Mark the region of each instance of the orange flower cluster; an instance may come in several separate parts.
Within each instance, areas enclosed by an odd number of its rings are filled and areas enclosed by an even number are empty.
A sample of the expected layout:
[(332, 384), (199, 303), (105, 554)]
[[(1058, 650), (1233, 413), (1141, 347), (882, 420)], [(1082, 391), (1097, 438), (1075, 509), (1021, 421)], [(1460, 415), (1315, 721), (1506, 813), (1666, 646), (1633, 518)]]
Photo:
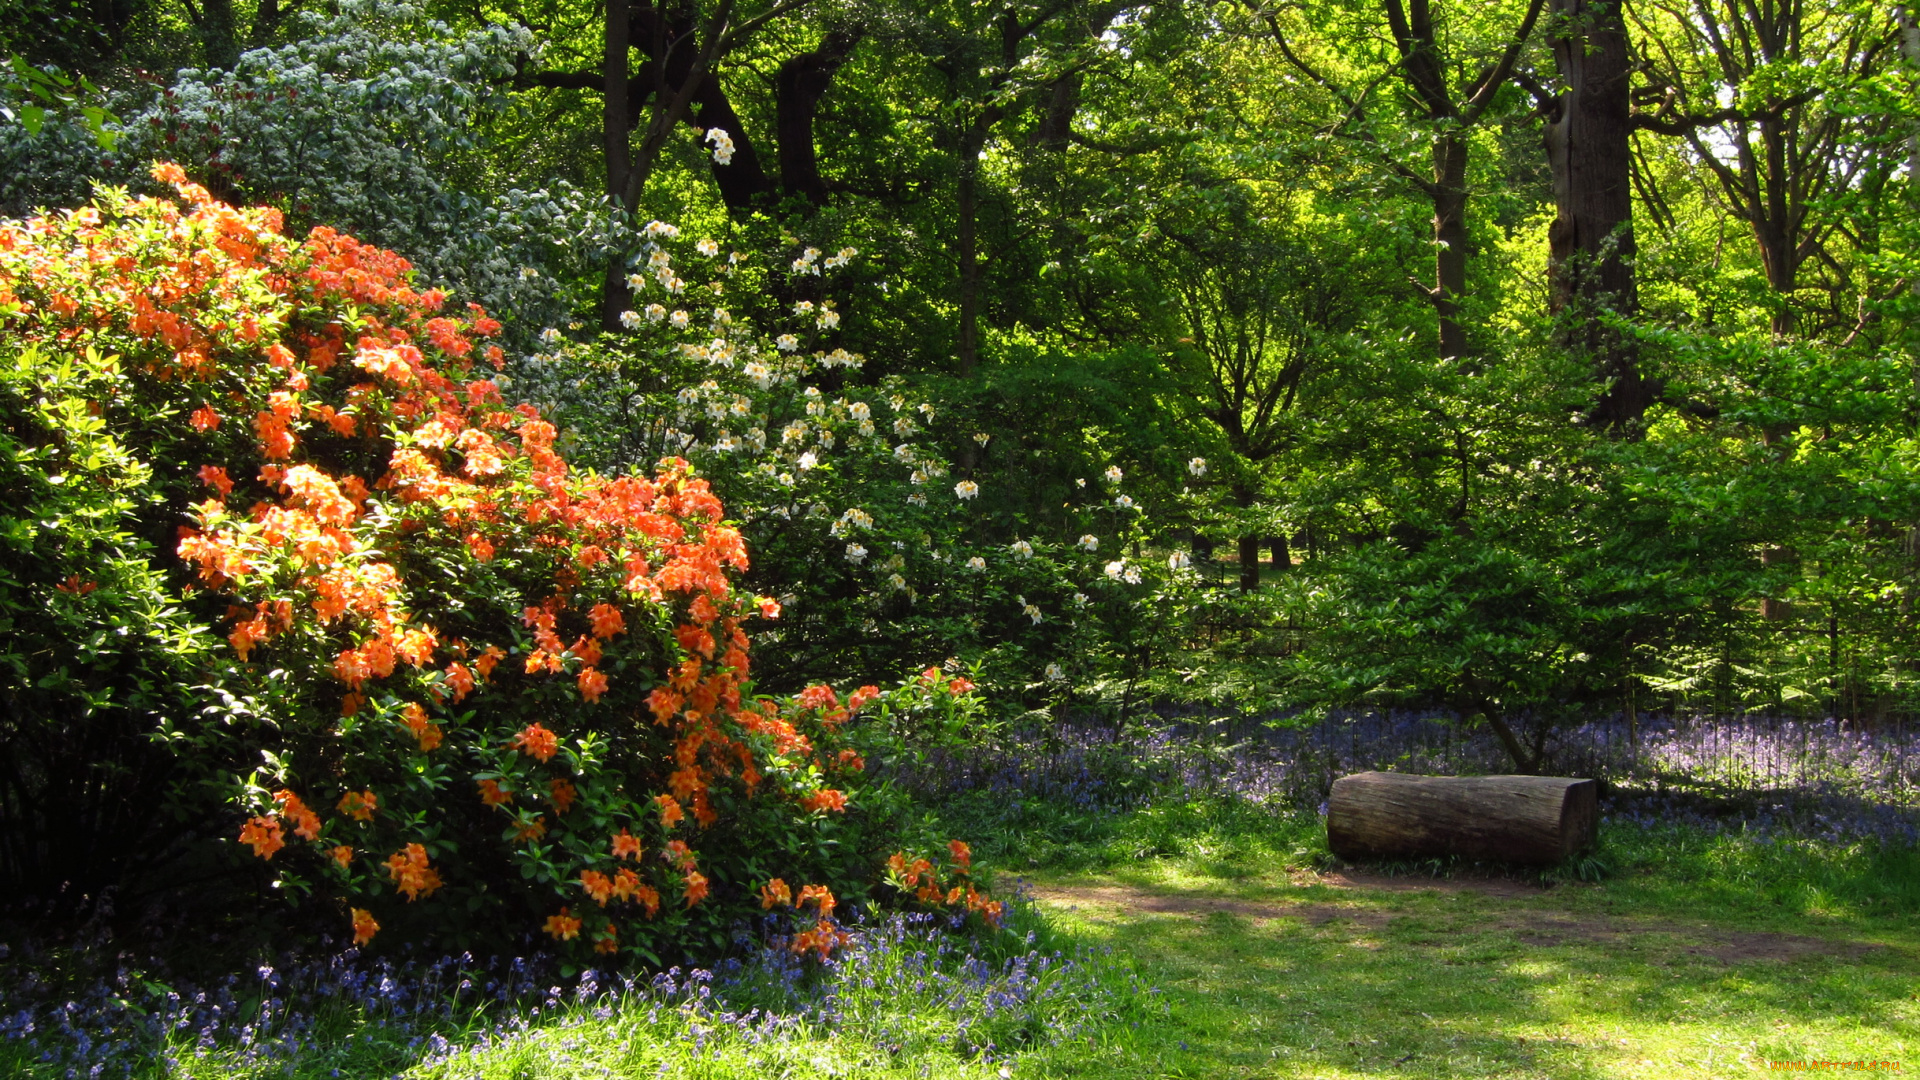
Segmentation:
[(273, 798), (281, 807), (280, 814), (293, 823), (295, 835), (310, 841), (318, 839), (322, 824), (320, 818), (291, 790), (283, 789), (274, 793)]
[(252, 817), (244, 824), (239, 838), (242, 843), (252, 847), (256, 855), (269, 861), (285, 844), (278, 818), (272, 815)]
[(583, 922), (578, 918), (570, 915), (568, 907), (563, 906), (558, 914), (551, 916), (546, 920), (545, 931), (557, 940), (570, 941), (577, 937)]
[(398, 891), (405, 894), (410, 902), (423, 895), (429, 895), (442, 884), (439, 874), (429, 866), (428, 857), (422, 844), (410, 843), (402, 850), (389, 857), (385, 862), (389, 875), (395, 883)]
[(988, 925), (998, 925), (1005, 912), (1005, 904), (976, 889), (970, 879), (971, 851), (967, 843), (952, 839), (948, 845), (950, 857), (949, 873), (959, 880), (950, 885), (943, 884), (939, 871), (931, 861), (925, 858), (909, 859), (905, 852), (897, 852), (887, 860), (887, 877), (890, 884), (924, 904), (937, 907), (961, 907), (970, 912), (978, 913)]
[(364, 945), (371, 940), (381, 927), (368, 910), (360, 908), (353, 908), (351, 912), (354, 936), (353, 940), (355, 945)]

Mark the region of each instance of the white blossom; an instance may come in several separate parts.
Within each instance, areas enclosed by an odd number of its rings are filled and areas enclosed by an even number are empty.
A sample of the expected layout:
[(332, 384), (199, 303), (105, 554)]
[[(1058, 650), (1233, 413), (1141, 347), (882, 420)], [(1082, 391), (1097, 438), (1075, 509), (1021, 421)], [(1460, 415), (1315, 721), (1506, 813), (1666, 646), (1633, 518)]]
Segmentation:
[(1168, 561), (1169, 569), (1176, 572), (1190, 568), (1190, 558), (1186, 552), (1176, 551), (1169, 556)]
[(666, 308), (662, 305), (657, 303), (651, 303), (642, 311), (649, 322), (657, 323), (663, 320), (667, 314)]
[(1113, 579), (1118, 579), (1126, 568), (1125, 560), (1115, 560), (1105, 565), (1104, 572), (1107, 577)]
[(702, 239), (694, 246), (699, 254), (710, 258), (719, 255), (719, 245), (711, 239)]
[(690, 314), (684, 310), (674, 310), (669, 317), (670, 325), (676, 330), (686, 330), (690, 323)]
[(1089, 552), (1094, 552), (1098, 550), (1099, 545), (1099, 541), (1098, 537), (1092, 534), (1084, 534), (1079, 539), (1077, 545), (1080, 549)]
[(791, 333), (780, 335), (776, 340), (776, 347), (783, 352), (793, 352), (798, 348), (799, 344), (797, 337)]
[(1114, 501), (1114, 505), (1121, 509), (1129, 510), (1134, 509), (1136, 504), (1129, 496), (1123, 494), (1116, 497)]
[(807, 451), (800, 456), (797, 462), (799, 468), (804, 471), (812, 469), (819, 463), (816, 454), (812, 451)]
[(637, 312), (630, 309), (621, 313), (620, 318), (621, 325), (630, 330), (639, 328), (643, 322), (642, 316)]
[(976, 555), (969, 558), (966, 563), (966, 567), (971, 571), (984, 571), (986, 568), (986, 563), (984, 558)]
[(861, 563), (867, 558), (868, 550), (862, 545), (856, 542), (848, 544), (845, 549), (845, 557), (848, 561), (857, 565)]
[(1034, 549), (1030, 543), (1024, 540), (1018, 540), (1009, 545), (1014, 554), (1023, 559), (1031, 559), (1034, 553)]
[(1050, 663), (1045, 667), (1044, 676), (1047, 680), (1056, 682), (1063, 681), (1066, 677), (1065, 672), (1058, 663)]
[(1107, 482), (1115, 484), (1120, 483), (1124, 476), (1123, 471), (1117, 466), (1109, 466), (1105, 471), (1104, 476)]
[(1189, 461), (1187, 466), (1189, 473), (1195, 477), (1204, 476), (1208, 470), (1208, 464), (1205, 458), (1196, 456)]
[(1034, 625), (1040, 624), (1043, 620), (1044, 616), (1040, 608), (1032, 603), (1027, 603), (1023, 609), (1023, 613), (1029, 617)]
[(973, 500), (979, 493), (979, 486), (972, 480), (962, 480), (956, 484), (954, 490), (957, 497), (962, 500)]

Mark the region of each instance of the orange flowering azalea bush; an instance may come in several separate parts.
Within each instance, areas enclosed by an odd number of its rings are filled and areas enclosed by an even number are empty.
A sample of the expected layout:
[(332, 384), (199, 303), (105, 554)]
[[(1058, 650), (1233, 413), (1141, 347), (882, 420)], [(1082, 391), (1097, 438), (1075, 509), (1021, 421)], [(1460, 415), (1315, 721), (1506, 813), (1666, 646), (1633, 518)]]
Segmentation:
[[(543, 932), (569, 948), (648, 957), (727, 940), (732, 927), (790, 879), (807, 928), (796, 951), (830, 952), (833, 908), (881, 883), (889, 796), (868, 780), (854, 716), (966, 700), (970, 686), (921, 678), (887, 694), (866, 686), (844, 699), (823, 685), (781, 702), (752, 694), (749, 626), (779, 616), (778, 604), (734, 588), (749, 554), (705, 480), (674, 458), (647, 474), (604, 476), (571, 470), (539, 410), (507, 401), (490, 375), (502, 362), (494, 319), (416, 284), (405, 260), (322, 228), (302, 242), (283, 236), (274, 210), (225, 207), (171, 166), (155, 167), (179, 202), (106, 193), (80, 212), (0, 224), (0, 312), (10, 353), (52, 364), (115, 357), (89, 414), (149, 459), (156, 523), (169, 532), (152, 557), (223, 645), (205, 680), (213, 724), (170, 726), (163, 736), (227, 784), (238, 846), (271, 867), (277, 888), (298, 900), (331, 903), (355, 939)], [(998, 918), (975, 893), (949, 902)]]

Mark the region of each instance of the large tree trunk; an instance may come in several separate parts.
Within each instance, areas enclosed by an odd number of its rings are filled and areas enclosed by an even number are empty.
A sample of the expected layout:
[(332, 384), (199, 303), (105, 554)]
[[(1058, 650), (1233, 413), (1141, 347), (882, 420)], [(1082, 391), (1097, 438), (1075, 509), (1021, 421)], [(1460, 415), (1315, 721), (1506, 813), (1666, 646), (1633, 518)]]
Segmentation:
[(1441, 777), (1369, 772), (1343, 777), (1334, 783), (1328, 806), (1328, 839), (1333, 853), (1346, 859), (1411, 859), (1449, 856), (1514, 863), (1547, 864), (1559, 862), (1593, 845), (1597, 827), (1597, 784), (1589, 779), (1525, 776)]
[(828, 189), (819, 169), (813, 125), (819, 105), (839, 68), (846, 62), (864, 34), (864, 28), (829, 29), (818, 48), (791, 58), (782, 64), (776, 76), (776, 126), (780, 182), (785, 194), (802, 196), (815, 207), (826, 204)]
[(1467, 291), (1468, 234), (1466, 221), (1468, 148), (1464, 131), (1438, 135), (1433, 148), (1433, 233), (1435, 245), (1435, 286), (1430, 296), (1439, 324), (1439, 349), (1441, 358), (1464, 357), (1470, 349), (1460, 317), (1460, 299)]
[(1632, 430), (1651, 403), (1654, 391), (1640, 376), (1633, 342), (1604, 327), (1599, 318), (1608, 312), (1631, 316), (1637, 309), (1631, 191), (1631, 54), (1620, 0), (1553, 0), (1559, 29), (1552, 42), (1554, 57), (1565, 86), (1545, 134), (1557, 214), (1549, 231), (1552, 309), (1568, 318), (1567, 344), (1588, 353), (1603, 388), (1591, 419), (1612, 432)]
[[(606, 0), (602, 67), (603, 95), (602, 137), (606, 174), (606, 192), (616, 204), (623, 200), (630, 178), (631, 164), (629, 94), (629, 55), (631, 23), (629, 0)], [(601, 311), (601, 329), (616, 332), (621, 329), (620, 316), (630, 305), (630, 296), (625, 280), (623, 260), (616, 254), (610, 257), (604, 269)]]

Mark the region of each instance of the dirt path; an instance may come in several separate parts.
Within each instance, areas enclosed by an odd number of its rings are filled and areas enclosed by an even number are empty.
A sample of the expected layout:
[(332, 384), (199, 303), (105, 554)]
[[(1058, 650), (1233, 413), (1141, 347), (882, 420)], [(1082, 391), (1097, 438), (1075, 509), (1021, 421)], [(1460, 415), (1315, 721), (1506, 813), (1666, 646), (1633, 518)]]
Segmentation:
[[(1309, 883), (1331, 886), (1349, 893), (1352, 898), (1333, 902), (1240, 899), (1199, 892), (1155, 891), (1122, 884), (1033, 886), (1032, 893), (1039, 901), (1062, 907), (1201, 917), (1225, 913), (1260, 923), (1281, 919), (1300, 919), (1313, 928), (1337, 922), (1368, 930), (1381, 930), (1409, 915), (1375, 906), (1389, 894), (1428, 890), (1479, 895), (1498, 902), (1546, 896), (1548, 889), (1507, 880), (1459, 881), (1391, 878), (1355, 873), (1316, 875)], [(1499, 904), (1478, 913), (1476, 931), (1508, 931), (1529, 947), (1572, 945), (1633, 946), (1656, 934), (1675, 943), (1676, 951), (1730, 964), (1818, 956), (1859, 957), (1885, 946), (1774, 933), (1724, 930), (1710, 926), (1599, 915), (1581, 915)]]

